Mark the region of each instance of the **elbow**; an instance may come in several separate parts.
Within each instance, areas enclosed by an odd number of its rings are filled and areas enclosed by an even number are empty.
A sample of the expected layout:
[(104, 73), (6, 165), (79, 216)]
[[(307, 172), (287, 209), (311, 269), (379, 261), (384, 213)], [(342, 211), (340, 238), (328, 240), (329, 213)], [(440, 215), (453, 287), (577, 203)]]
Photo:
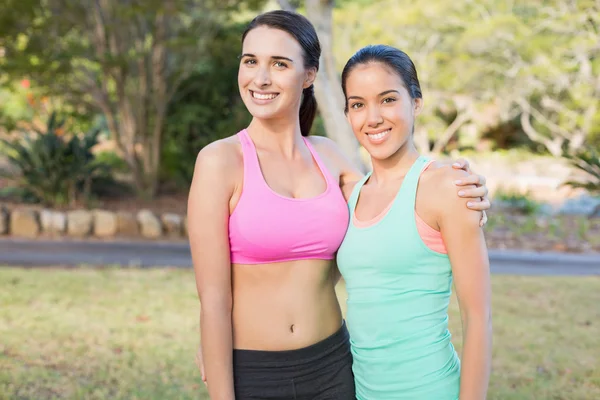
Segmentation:
[(474, 312), (473, 311), (465, 313), (463, 320), (464, 327), (468, 330), (469, 328), (474, 329), (488, 333), (491, 335), (492, 329), (492, 317), (491, 313), (489, 309), (483, 310), (478, 310)]
[(232, 312), (233, 304), (231, 293), (227, 295), (209, 296), (203, 296), (201, 300), (200, 310), (201, 312), (201, 317), (208, 318), (216, 318), (224, 316), (230, 317)]

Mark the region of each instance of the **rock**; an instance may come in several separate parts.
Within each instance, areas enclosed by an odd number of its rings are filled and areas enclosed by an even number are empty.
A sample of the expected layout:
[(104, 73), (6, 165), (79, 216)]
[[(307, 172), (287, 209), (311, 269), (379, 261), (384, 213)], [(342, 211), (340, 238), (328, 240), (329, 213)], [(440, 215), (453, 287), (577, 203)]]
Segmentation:
[(172, 237), (180, 237), (182, 232), (182, 218), (180, 215), (172, 213), (164, 213), (161, 217), (164, 229), (167, 234)]
[(577, 215), (594, 216), (594, 214), (600, 212), (600, 197), (593, 197), (589, 195), (582, 195), (578, 197), (566, 200), (560, 208), (558, 212), (561, 214), (572, 215)]
[(37, 211), (25, 209), (16, 209), (11, 212), (10, 217), (10, 233), (15, 236), (19, 236), (31, 238), (37, 237), (40, 232), (40, 228)]
[(9, 213), (8, 211), (4, 206), (0, 207), (0, 235), (3, 235), (8, 233), (9, 227)]
[(114, 236), (117, 232), (117, 217), (115, 213), (109, 211), (103, 210), (93, 210), (93, 225), (94, 235), (98, 237), (110, 237)]
[(83, 237), (89, 235), (92, 230), (93, 217), (91, 212), (84, 210), (75, 210), (67, 213), (67, 232), (69, 236), (79, 237)]
[(67, 219), (65, 214), (61, 212), (45, 209), (40, 212), (40, 220), (42, 231), (45, 233), (61, 235), (65, 232), (67, 224)]
[(131, 237), (139, 235), (139, 227), (138, 222), (134, 214), (127, 212), (117, 212), (116, 216), (117, 224), (117, 231), (119, 235), (127, 236)]
[(140, 226), (140, 230), (143, 237), (148, 238), (154, 239), (160, 237), (162, 234), (162, 226), (160, 220), (149, 210), (140, 210), (137, 215), (137, 220)]

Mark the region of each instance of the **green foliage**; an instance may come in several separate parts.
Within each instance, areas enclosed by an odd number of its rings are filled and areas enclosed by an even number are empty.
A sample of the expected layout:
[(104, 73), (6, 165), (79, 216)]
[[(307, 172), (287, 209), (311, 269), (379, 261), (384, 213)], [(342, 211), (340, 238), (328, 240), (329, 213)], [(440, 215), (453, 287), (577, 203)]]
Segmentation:
[(478, 135), (495, 130), (495, 139), (513, 135), (513, 124), (524, 140), (498, 141), (500, 146), (522, 145), (531, 146), (530, 142), (542, 143), (532, 148), (560, 156), (561, 142), (570, 141), (574, 148), (600, 140), (600, 87), (597, 82), (600, 71), (600, 49), (598, 42), (600, 27), (600, 3), (591, 0), (581, 1), (554, 0), (527, 4), (523, 2), (504, 2), (492, 0), (453, 2), (446, 0), (433, 0), (425, 3), (406, 0), (376, 0), (369, 3), (347, 0), (334, 14), (336, 60), (340, 69), (354, 52), (367, 44), (380, 43), (392, 45), (406, 51), (416, 64), (426, 106), (419, 118), (419, 126), (426, 132), (430, 142), (435, 142), (459, 115), (468, 117), (449, 143), (460, 146), (462, 142), (478, 145), (480, 136), (471, 141), (462, 139), (473, 134), (473, 124)]
[(503, 189), (498, 189), (494, 196), (494, 202), (499, 202), (505, 207), (513, 211), (526, 215), (532, 215), (537, 213), (540, 209), (541, 205), (530, 197), (528, 193), (525, 194)]
[(12, 85), (7, 84), (0, 86), (0, 126), (1, 126), (8, 131), (15, 129), (18, 121), (29, 121), (34, 117), (34, 112), (27, 102), (26, 89), (17, 85)]
[(245, 24), (227, 24), (220, 27), (213, 42), (208, 47), (209, 58), (198, 67), (196, 72), (180, 86), (169, 108), (166, 124), (162, 154), (162, 180), (186, 187), (191, 180), (197, 154), (206, 145), (212, 141), (232, 135), (247, 126), (251, 117), (247, 111), (239, 95), (237, 83), (238, 56), (240, 52), (240, 40)]
[(586, 148), (573, 153), (564, 152), (564, 156), (569, 162), (573, 166), (577, 169), (584, 172), (586, 176), (582, 179), (574, 180), (569, 180), (564, 184), (576, 188), (582, 188), (593, 194), (600, 194), (600, 152), (594, 148)]
[(4, 146), (0, 150), (7, 156), (10, 166), (9, 171), (2, 171), (2, 175), (12, 183), (13, 194), (17, 194), (26, 199), (38, 201), (51, 206), (73, 204), (79, 201), (89, 201), (92, 195), (93, 185), (97, 182), (102, 182), (104, 186), (111, 181), (109, 165), (98, 160), (91, 151), (96, 144), (100, 129), (96, 128), (89, 131), (81, 137), (74, 135), (65, 135), (65, 120), (58, 120), (56, 113), (52, 113), (48, 121), (45, 131), (35, 130), (29, 133), (21, 140), (2, 140)]
[(224, 23), (261, 6), (265, 0), (157, 0), (131, 1), (109, 0), (90, 4), (65, 0), (8, 0), (0, 3), (0, 48), (4, 54), (0, 58), (0, 70), (15, 80), (27, 75), (43, 94), (60, 96), (80, 110), (103, 113), (109, 129), (132, 172), (138, 193), (152, 197), (156, 193), (163, 131), (167, 111), (176, 89), (206, 63), (215, 32)]

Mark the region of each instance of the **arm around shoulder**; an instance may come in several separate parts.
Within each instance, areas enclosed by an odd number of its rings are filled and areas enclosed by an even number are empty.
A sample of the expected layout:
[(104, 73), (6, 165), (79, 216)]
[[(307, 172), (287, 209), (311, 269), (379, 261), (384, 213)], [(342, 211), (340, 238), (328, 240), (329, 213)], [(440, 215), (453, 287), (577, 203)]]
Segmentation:
[(231, 168), (235, 166), (236, 158), (235, 150), (230, 143), (216, 142), (205, 147), (198, 155), (188, 199), (188, 231), (197, 289), (201, 304), (200, 320), (203, 360), (208, 388), (211, 399), (234, 399), (232, 357), (232, 332), (231, 313), (232, 309), (231, 272), (228, 232), (229, 203), (235, 187), (232, 177)]

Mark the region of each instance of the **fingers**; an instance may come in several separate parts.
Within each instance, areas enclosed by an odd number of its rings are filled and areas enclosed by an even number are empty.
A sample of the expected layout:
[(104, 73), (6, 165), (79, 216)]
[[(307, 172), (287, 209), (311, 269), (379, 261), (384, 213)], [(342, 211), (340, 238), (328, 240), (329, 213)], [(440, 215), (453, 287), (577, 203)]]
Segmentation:
[(468, 176), (455, 181), (455, 184), (459, 186), (472, 185), (481, 186), (485, 186), (486, 182), (486, 178), (485, 177), (481, 175), (472, 174)]
[(486, 224), (488, 220), (487, 216), (486, 211), (483, 211), (482, 213), (482, 217), (480, 221), (480, 227), (482, 227)]
[(479, 211), (484, 211), (489, 210), (491, 206), (490, 201), (486, 198), (481, 199), (483, 200), (476, 200), (474, 199), (468, 202), (467, 203), (467, 207), (472, 210)]
[(482, 187), (468, 188), (463, 188), (458, 191), (458, 195), (461, 197), (466, 198), (470, 198), (480, 200), (480, 198), (484, 198), (487, 197), (488, 191), (487, 187), (485, 186), (480, 186)]
[(456, 169), (460, 169), (470, 172), (470, 166), (469, 162), (466, 159), (462, 158), (458, 158), (452, 165), (452, 167)]
[(201, 373), (201, 378), (205, 385), (207, 385), (206, 379), (206, 375), (204, 370), (203, 361), (200, 353), (198, 352), (195, 357), (195, 362), (197, 366)]

